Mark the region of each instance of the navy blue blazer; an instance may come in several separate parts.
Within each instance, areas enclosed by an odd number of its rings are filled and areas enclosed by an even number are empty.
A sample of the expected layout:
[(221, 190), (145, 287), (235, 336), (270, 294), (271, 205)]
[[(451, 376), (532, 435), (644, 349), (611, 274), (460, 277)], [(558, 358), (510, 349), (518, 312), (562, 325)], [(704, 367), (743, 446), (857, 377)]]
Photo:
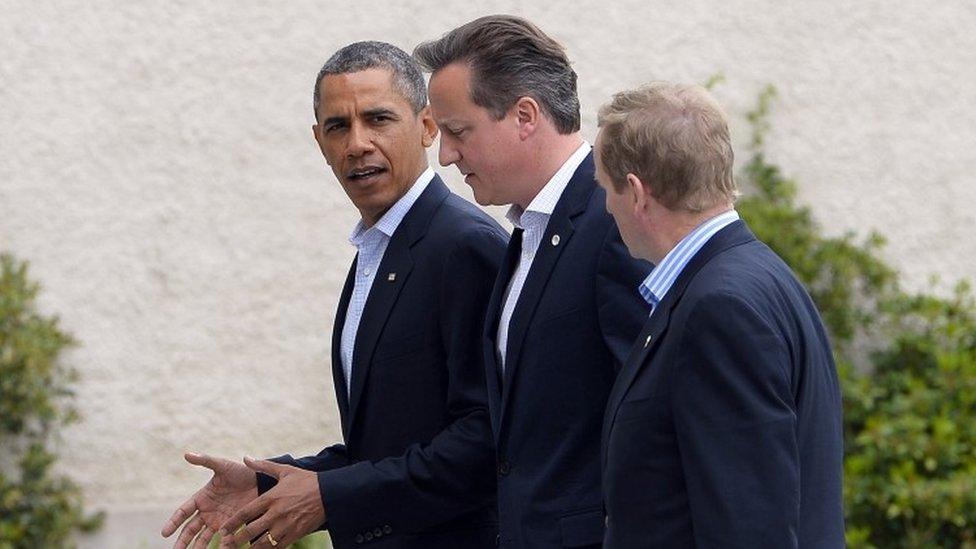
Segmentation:
[(608, 528), (604, 546), (610, 549), (708, 547), (737, 548), (843, 548), (841, 393), (829, 343), (817, 310), (802, 285), (778, 256), (756, 239), (741, 220), (717, 232), (687, 265), (643, 328), (610, 397), (604, 425), (603, 474)]
[[(318, 478), (334, 547), (419, 548), (494, 547), (496, 529), (494, 459), (487, 409), (481, 343), (485, 307), (509, 237), (485, 212), (451, 193), (436, 176), (405, 216), (389, 242), (367, 300), (354, 345), (351, 392), (349, 397), (340, 357), (341, 332), (354, 282), (355, 260), (342, 292), (333, 329), (332, 369), (345, 444), (328, 447), (316, 456), (297, 458), (283, 456), (274, 460), (319, 472)], [(262, 491), (272, 486), (270, 478), (260, 478)]]
[(492, 428), (497, 450), (499, 545), (522, 548), (577, 547), (601, 543), (604, 527), (600, 487), (599, 444), (603, 413), (613, 380), (650, 308), (639, 296), (636, 288), (652, 266), (630, 256), (605, 208), (605, 192), (595, 184), (592, 154), (579, 166), (553, 211), (510, 322), (504, 379), (495, 356), (497, 328), (504, 295), (520, 254), (520, 231), (515, 232), (489, 302), (484, 344)]

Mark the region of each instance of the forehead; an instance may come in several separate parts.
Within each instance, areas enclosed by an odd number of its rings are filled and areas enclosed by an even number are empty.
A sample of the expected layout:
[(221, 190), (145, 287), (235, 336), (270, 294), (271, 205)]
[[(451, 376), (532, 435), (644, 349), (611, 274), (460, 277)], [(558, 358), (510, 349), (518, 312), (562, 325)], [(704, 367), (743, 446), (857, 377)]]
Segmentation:
[(320, 111), (327, 113), (353, 111), (359, 111), (380, 107), (402, 109), (411, 109), (410, 103), (395, 86), (391, 71), (380, 68), (373, 68), (362, 71), (324, 76), (319, 85), (320, 99)]
[(603, 129), (601, 127), (598, 132), (593, 144), (593, 155), (595, 167), (598, 174), (603, 170), (602, 162), (602, 154), (605, 138)]
[(488, 116), (487, 110), (475, 105), (471, 99), (470, 87), (471, 69), (466, 63), (456, 62), (437, 71), (431, 76), (429, 88), (430, 102), (433, 113), (438, 122), (443, 122), (447, 118), (461, 118), (481, 115)]

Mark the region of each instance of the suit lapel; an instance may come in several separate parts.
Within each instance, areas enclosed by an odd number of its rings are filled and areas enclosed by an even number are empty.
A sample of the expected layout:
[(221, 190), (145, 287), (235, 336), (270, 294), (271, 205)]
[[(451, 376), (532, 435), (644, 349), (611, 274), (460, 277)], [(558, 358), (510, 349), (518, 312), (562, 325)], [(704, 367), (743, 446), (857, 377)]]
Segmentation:
[(489, 395), (489, 410), (492, 421), (493, 430), (497, 439), (501, 404), (502, 384), (501, 369), (496, 356), (498, 326), (500, 318), (503, 297), (519, 260), (523, 230), (515, 229), (509, 242), (504, 260), (497, 276), (487, 308), (485, 323), (484, 346), (484, 355), (486, 367), (486, 378)]
[(435, 177), (409, 210), (391, 237), (377, 271), (367, 298), (357, 332), (353, 355), (352, 381), (349, 402), (349, 427), (351, 431), (364, 392), (373, 354), (387, 321), (401, 291), (408, 280), (414, 264), (411, 254), (411, 247), (425, 235), (432, 215), (450, 193), (439, 177)]
[(332, 359), (332, 371), (344, 437), (348, 435), (349, 413), (349, 405), (347, 383), (342, 366), (341, 347), (342, 333), (353, 289), (358, 260), (358, 254), (353, 260), (341, 293), (333, 328), (331, 353)]
[(590, 197), (596, 186), (591, 152), (578, 167), (555, 207), (549, 219), (546, 229), (534, 258), (510, 321), (508, 334), (501, 410), (503, 416), (512, 389), (527, 330), (533, 318), (551, 275), (563, 250), (568, 246), (575, 231), (573, 219), (585, 210)]
[(733, 223), (719, 231), (705, 244), (685, 267), (663, 299), (646, 322), (622, 370), (618, 375), (610, 394), (604, 418), (602, 450), (603, 463), (606, 464), (606, 453), (610, 435), (619, 406), (642, 368), (651, 363), (669, 325), (672, 311), (680, 301), (685, 290), (701, 268), (717, 255), (735, 246), (756, 240), (742, 220)]

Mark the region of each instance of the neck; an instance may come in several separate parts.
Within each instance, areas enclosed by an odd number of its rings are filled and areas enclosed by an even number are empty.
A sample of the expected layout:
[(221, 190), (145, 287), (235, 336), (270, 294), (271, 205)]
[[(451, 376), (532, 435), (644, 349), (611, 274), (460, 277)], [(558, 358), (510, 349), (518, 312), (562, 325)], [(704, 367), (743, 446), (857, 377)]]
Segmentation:
[(570, 134), (554, 134), (538, 140), (536, 144), (532, 149), (532, 158), (533, 168), (530, 173), (526, 173), (526, 186), (525, 193), (515, 203), (524, 210), (539, 193), (546, 184), (576, 151), (583, 142), (580, 132)]
[(732, 204), (721, 204), (700, 212), (668, 211), (663, 217), (667, 221), (654, 231), (658, 236), (657, 240), (659, 244), (649, 258), (655, 264), (660, 263), (672, 249), (697, 227), (706, 221), (721, 214), (732, 210)]

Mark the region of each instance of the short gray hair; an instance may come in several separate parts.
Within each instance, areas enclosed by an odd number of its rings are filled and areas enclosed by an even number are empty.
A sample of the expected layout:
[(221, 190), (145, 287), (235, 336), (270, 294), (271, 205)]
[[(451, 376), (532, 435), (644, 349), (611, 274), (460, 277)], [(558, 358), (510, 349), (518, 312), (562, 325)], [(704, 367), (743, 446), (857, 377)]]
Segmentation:
[(449, 32), (440, 39), (423, 43), (415, 49), (414, 56), (427, 71), (435, 72), (455, 62), (467, 63), (472, 71), (470, 95), (473, 103), (486, 109), (497, 119), (501, 119), (519, 98), (527, 96), (536, 100), (561, 134), (569, 134), (580, 130), (580, 106), (577, 91), (577, 77), (562, 46), (529, 21), (518, 17), (506, 15), (493, 15), (479, 18)]
[(647, 186), (654, 197), (669, 209), (700, 212), (722, 203), (734, 202), (738, 195), (733, 177), (733, 153), (726, 114), (702, 86), (658, 82), (615, 94), (611, 102), (600, 108), (597, 126), (601, 128), (600, 160), (615, 189), (620, 191), (628, 173), (634, 174)]
[(392, 75), (394, 86), (411, 105), (415, 114), (420, 112), (427, 104), (427, 90), (425, 80), (418, 64), (411, 56), (401, 49), (388, 43), (373, 41), (362, 41), (347, 45), (339, 50), (328, 59), (319, 72), (316, 79), (313, 94), (313, 113), (317, 120), (320, 101), (320, 83), (325, 76), (352, 73), (377, 68), (389, 70)]

